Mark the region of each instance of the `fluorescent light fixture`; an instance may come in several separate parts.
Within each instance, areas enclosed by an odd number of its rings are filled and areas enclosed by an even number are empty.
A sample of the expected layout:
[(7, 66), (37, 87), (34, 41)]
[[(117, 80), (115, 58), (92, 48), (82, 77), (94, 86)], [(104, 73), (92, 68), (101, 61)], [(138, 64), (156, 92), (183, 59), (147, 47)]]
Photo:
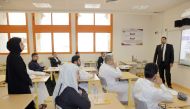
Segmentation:
[(86, 3), (85, 6), (85, 8), (91, 8), (95, 9), (100, 8), (101, 4), (95, 3)]
[(51, 8), (51, 5), (48, 3), (33, 3), (34, 6), (38, 8)]
[(137, 6), (133, 6), (132, 9), (140, 10), (144, 10), (150, 7), (148, 6), (150, 5), (135, 5)]

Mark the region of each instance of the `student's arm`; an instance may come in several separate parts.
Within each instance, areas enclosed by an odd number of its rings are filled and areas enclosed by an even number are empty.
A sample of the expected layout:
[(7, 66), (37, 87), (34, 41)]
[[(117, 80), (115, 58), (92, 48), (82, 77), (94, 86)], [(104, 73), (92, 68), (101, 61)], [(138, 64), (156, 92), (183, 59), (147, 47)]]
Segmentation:
[(173, 95), (172, 95), (164, 84), (161, 84), (160, 87), (160, 89), (156, 89), (155, 92), (152, 97), (153, 99), (154, 100), (159, 102), (164, 101), (172, 101), (173, 97)]
[(110, 69), (110, 75), (115, 78), (120, 78), (122, 75), (122, 73), (120, 69), (118, 68), (120, 67), (116, 67), (116, 69), (114, 68), (115, 69)]
[(69, 92), (69, 96), (68, 94), (70, 102), (74, 105), (78, 107), (78, 109), (90, 109), (91, 105), (89, 100), (88, 97), (87, 93), (84, 93), (81, 95), (76, 91), (74, 89), (70, 89)]
[(154, 57), (153, 62), (156, 63), (158, 52), (158, 45), (157, 45), (154, 55)]

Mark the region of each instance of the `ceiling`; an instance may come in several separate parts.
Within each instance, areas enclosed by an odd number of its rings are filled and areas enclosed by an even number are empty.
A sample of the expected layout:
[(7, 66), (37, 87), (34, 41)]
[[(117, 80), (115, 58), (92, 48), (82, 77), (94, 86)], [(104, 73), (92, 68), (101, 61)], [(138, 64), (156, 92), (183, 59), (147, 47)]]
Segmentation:
[[(93, 12), (122, 12), (137, 13), (141, 14), (158, 12), (162, 12), (168, 9), (183, 3), (188, 1), (190, 0), (119, 0), (112, 2), (106, 2), (106, 0), (0, 0), (0, 10), (23, 11), (74, 11), (72, 12), (79, 11), (84, 12), (88, 11)], [(33, 2), (44, 3), (48, 3), (53, 7), (49, 9), (46, 8), (46, 9), (37, 8), (32, 4)], [(101, 8), (97, 9), (85, 9), (84, 6), (85, 3), (99, 3), (101, 4)], [(146, 9), (140, 10), (137, 9), (133, 9), (134, 6), (142, 6), (140, 5), (150, 6)]]

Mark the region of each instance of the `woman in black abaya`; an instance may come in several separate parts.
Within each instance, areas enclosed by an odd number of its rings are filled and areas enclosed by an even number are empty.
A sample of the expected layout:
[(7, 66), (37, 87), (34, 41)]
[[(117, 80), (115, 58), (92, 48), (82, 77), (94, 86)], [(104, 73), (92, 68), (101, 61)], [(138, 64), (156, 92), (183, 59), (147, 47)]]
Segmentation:
[[(10, 52), (8, 56), (7, 55), (6, 70), (6, 81), (8, 84), (8, 93), (11, 94), (29, 94), (31, 93), (30, 88), (32, 85), (31, 79), (30, 79), (28, 74), (27, 73), (26, 66), (21, 56), (20, 55), (22, 51), (24, 48), (24, 46), (21, 40), (21, 38), (13, 37), (15, 38), (11, 38), (7, 43), (7, 48)], [(34, 102), (32, 102), (25, 108), (28, 109), (35, 109), (34, 104)]]

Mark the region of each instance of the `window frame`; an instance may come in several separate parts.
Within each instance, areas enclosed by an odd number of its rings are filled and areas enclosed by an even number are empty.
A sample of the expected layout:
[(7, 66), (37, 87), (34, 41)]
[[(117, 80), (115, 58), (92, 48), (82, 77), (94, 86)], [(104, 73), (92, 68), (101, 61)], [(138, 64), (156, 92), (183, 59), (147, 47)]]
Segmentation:
[[(35, 24), (35, 13), (32, 13), (32, 22), (33, 38), (33, 42), (34, 52), (38, 53), (39, 54), (52, 54), (54, 51), (54, 37), (53, 33), (65, 33), (65, 32), (69, 33), (69, 38), (70, 42), (69, 40), (70, 45), (69, 48), (70, 52), (56, 52), (56, 54), (71, 54), (72, 52), (72, 39), (71, 24), (71, 13), (67, 13), (69, 14), (69, 25), (53, 25), (53, 21), (52, 17), (53, 19), (52, 13), (54, 12), (50, 12), (51, 14), (51, 25), (39, 25)], [(52, 38), (51, 42), (52, 52), (39, 52), (35, 50), (37, 50), (36, 47), (36, 36), (35, 34), (37, 33), (51, 33), (51, 40)], [(43, 13), (42, 11), (41, 13)]]
[[(81, 53), (82, 54), (97, 54), (101, 53), (99, 52), (94, 51), (96, 50), (95, 46), (96, 48), (96, 38), (95, 33), (110, 33), (110, 51), (108, 52), (112, 52), (113, 48), (113, 14), (110, 13), (110, 25), (95, 25), (95, 14), (97, 13), (93, 13), (94, 17), (94, 24), (92, 25), (78, 25), (78, 14), (80, 13), (76, 13), (75, 16), (75, 22), (76, 38), (76, 51)], [(88, 32), (92, 32), (93, 34), (93, 43), (94, 45), (93, 52), (82, 52), (78, 51), (78, 33), (81, 33), (79, 32), (83, 33)]]
[[(10, 12), (4, 12), (6, 13), (7, 23), (6, 25), (0, 25), (0, 33), (8, 33), (8, 40), (9, 40), (11, 36), (10, 37), (10, 33), (26, 33), (27, 43), (27, 52), (25, 53), (20, 53), (23, 54), (30, 54), (30, 49), (29, 36), (28, 21), (28, 16), (26, 12), (22, 12), (25, 13), (26, 19), (25, 18), (26, 22), (26, 25), (9, 25), (9, 17), (8, 13)], [(7, 53), (0, 52), (1, 55), (5, 55), (9, 54), (9, 52)]]

